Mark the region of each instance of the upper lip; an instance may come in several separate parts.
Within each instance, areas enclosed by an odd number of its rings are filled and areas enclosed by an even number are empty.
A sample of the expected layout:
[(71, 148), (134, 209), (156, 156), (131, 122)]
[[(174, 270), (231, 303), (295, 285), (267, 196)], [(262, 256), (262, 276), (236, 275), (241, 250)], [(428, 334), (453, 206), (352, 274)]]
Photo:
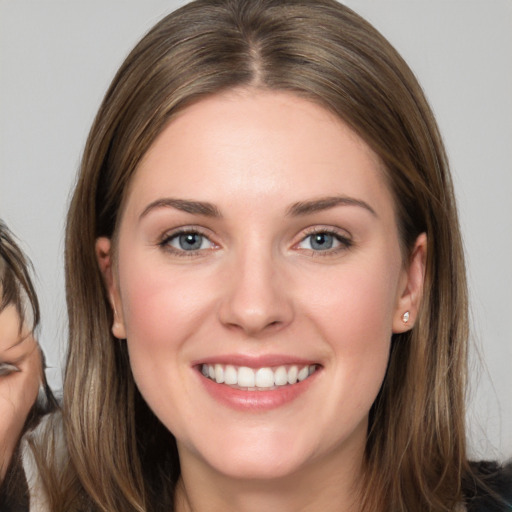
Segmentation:
[(202, 358), (192, 362), (192, 366), (198, 366), (204, 364), (214, 365), (215, 364), (227, 364), (235, 366), (242, 366), (251, 368), (274, 367), (288, 365), (306, 366), (320, 363), (316, 360), (302, 358), (294, 356), (278, 354), (268, 354), (257, 356), (253, 356), (241, 354), (226, 354)]

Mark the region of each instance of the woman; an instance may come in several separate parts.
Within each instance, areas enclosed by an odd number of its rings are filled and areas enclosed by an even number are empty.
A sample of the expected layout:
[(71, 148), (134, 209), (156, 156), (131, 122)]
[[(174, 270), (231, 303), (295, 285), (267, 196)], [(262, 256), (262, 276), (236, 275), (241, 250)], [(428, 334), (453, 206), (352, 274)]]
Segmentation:
[(43, 357), (38, 344), (34, 337), (34, 331), (39, 322), (39, 308), (37, 299), (28, 270), (29, 264), (6, 225), (0, 221), (0, 484), (0, 509), (4, 512), (19, 510), (23, 503), (21, 496), (26, 493), (26, 485), (23, 481), (18, 446), (22, 433), (36, 426), (42, 415), (54, 409), (56, 404), (52, 394), (47, 385), (43, 370)]
[(64, 389), (63, 431), (68, 453), (48, 470), (40, 463), (48, 510), (320, 510), (476, 510), (478, 491), (483, 485), (466, 459), (464, 419), (467, 327), (466, 283), (458, 222), (445, 153), (432, 113), (411, 71), (390, 45), (364, 20), (334, 1), (210, 0), (191, 3), (159, 22), (128, 56), (111, 85), (90, 132), (68, 218), (66, 241), (66, 267), (70, 341)]

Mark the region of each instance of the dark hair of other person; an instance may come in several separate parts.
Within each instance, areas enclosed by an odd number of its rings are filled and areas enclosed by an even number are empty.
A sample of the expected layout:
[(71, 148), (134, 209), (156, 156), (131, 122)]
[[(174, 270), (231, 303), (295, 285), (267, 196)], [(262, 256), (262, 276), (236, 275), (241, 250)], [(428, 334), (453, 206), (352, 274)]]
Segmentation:
[[(4, 222), (0, 220), (0, 312), (4, 311), (8, 306), (13, 305), (19, 317), (21, 334), (22, 325), (27, 327), (33, 334), (40, 322), (40, 309), (35, 289), (30, 274), (32, 265), (20, 247), (19, 243)], [(20, 448), (21, 436), (12, 458), (4, 479), (0, 486), (0, 511), (7, 512), (21, 510), (28, 504), (27, 486), (22, 467)], [(58, 408), (57, 402), (49, 387), (43, 372), (42, 380), (37, 398), (28, 415), (23, 426), (22, 433), (26, 432), (36, 427), (42, 417)], [(44, 367), (44, 356), (41, 351), (41, 357)]]

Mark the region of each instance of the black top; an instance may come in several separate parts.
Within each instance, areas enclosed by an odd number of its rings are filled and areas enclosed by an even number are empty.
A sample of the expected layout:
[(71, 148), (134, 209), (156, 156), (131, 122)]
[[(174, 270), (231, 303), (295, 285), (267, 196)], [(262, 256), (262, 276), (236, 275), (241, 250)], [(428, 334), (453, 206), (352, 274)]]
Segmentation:
[(474, 478), (469, 478), (464, 483), (464, 493), (466, 497), (467, 512), (512, 512), (512, 460), (507, 465), (502, 466), (494, 462), (482, 461), (471, 463), (472, 468), (479, 481)]

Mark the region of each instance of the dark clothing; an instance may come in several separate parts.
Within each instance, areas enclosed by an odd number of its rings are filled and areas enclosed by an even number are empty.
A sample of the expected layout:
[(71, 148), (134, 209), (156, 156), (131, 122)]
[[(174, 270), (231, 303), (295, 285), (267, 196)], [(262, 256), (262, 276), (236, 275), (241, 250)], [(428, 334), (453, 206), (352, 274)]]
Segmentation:
[(501, 466), (495, 462), (481, 461), (482, 462), (470, 463), (475, 475), (480, 481), (472, 478), (463, 484), (465, 489), (467, 512), (512, 512), (512, 461), (505, 465)]

